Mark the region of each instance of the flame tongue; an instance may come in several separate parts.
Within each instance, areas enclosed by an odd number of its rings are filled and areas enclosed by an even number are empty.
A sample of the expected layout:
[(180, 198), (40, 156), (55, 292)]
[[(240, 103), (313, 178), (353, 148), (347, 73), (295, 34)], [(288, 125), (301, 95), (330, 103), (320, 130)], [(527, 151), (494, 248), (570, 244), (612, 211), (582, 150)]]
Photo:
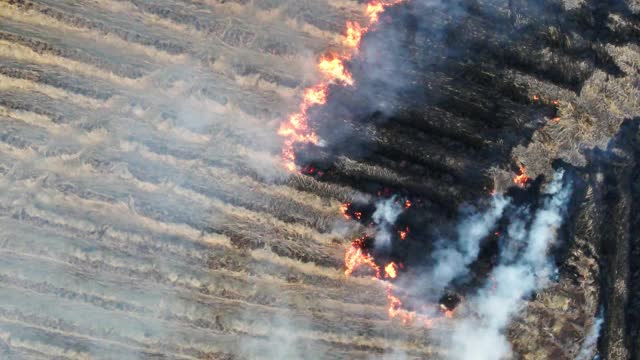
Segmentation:
[(397, 277), (397, 266), (394, 262), (390, 262), (389, 264), (385, 266), (385, 277), (388, 278), (392, 278), (392, 279)]
[(360, 42), (364, 33), (364, 30), (359, 23), (349, 21), (347, 23), (347, 27), (344, 44), (349, 47), (354, 48), (359, 47)]
[(529, 182), (530, 178), (526, 173), (526, 169), (523, 165), (519, 165), (519, 170), (520, 174), (515, 176), (513, 179), (514, 183), (522, 187), (523, 187)]
[(320, 105), (326, 103), (327, 91), (327, 87), (322, 85), (318, 85), (318, 86), (306, 89), (304, 95), (304, 99), (303, 106), (305, 110), (309, 107), (315, 105)]
[(329, 78), (334, 82), (339, 81), (345, 84), (350, 85), (354, 84), (351, 74), (346, 70), (342, 59), (340, 59), (337, 55), (333, 54), (326, 57), (323, 57), (318, 65), (318, 69), (328, 78)]
[(356, 239), (352, 242), (351, 246), (347, 251), (345, 255), (345, 270), (344, 272), (346, 276), (350, 275), (359, 267), (363, 265), (367, 266), (374, 270), (376, 278), (380, 278), (381, 274), (380, 268), (375, 262), (373, 258), (370, 254), (366, 253), (364, 249), (364, 244), (365, 238), (364, 237)]
[(372, 2), (367, 5), (367, 7), (366, 12), (368, 16), (371, 23), (377, 23), (379, 20), (379, 16), (384, 10), (384, 6), (382, 3), (378, 2)]
[(393, 294), (393, 288), (391, 284), (389, 284), (386, 289), (388, 302), (388, 314), (391, 319), (396, 318), (396, 317), (400, 318), (403, 324), (407, 325), (411, 323), (415, 320), (416, 316), (416, 312), (410, 312), (402, 308), (402, 301), (398, 297)]

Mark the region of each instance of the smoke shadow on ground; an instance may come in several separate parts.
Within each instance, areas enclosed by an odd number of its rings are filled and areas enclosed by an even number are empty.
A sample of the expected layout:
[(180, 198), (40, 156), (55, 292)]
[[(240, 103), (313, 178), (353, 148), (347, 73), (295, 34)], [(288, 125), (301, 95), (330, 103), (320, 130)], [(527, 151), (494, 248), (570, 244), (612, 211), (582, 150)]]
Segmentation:
[(606, 149), (593, 149), (588, 152), (589, 164), (583, 171), (583, 176), (588, 178), (591, 194), (586, 200), (594, 203), (593, 211), (590, 215), (590, 226), (594, 229), (593, 245), (601, 269), (599, 273), (600, 297), (599, 302), (603, 307), (604, 324), (602, 326), (602, 334), (598, 341), (598, 349), (604, 358), (636, 358), (640, 352), (640, 347), (637, 342), (639, 332), (640, 308), (640, 266), (637, 260), (640, 255), (640, 238), (636, 235), (640, 232), (639, 203), (640, 169), (637, 162), (640, 157), (640, 117), (624, 120), (617, 134), (609, 143)]

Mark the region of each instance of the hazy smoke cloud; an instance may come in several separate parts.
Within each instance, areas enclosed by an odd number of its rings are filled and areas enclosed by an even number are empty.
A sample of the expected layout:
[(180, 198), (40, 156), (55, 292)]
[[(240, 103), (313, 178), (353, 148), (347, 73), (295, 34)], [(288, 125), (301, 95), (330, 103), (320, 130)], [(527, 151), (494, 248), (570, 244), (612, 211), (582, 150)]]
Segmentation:
[[(511, 347), (504, 332), (513, 314), (523, 306), (522, 298), (546, 285), (555, 269), (548, 257), (548, 249), (555, 240), (557, 231), (561, 225), (571, 192), (571, 185), (563, 183), (563, 171), (558, 171), (545, 193), (548, 197), (543, 206), (529, 217), (527, 211), (516, 211), (510, 216), (512, 225), (507, 233), (505, 245), (511, 242), (525, 246), (503, 246), (498, 265), (491, 273), (492, 282), (483, 288), (465, 304), (475, 316), (459, 320), (455, 325), (453, 334), (449, 340), (451, 343), (449, 357), (455, 360), (488, 360), (503, 359), (511, 353)], [(525, 225), (532, 219), (530, 226)]]
[(453, 280), (466, 274), (469, 266), (478, 256), (480, 249), (480, 244), (483, 239), (487, 237), (503, 214), (505, 207), (509, 204), (509, 200), (501, 195), (497, 195), (492, 198), (491, 206), (484, 212), (473, 211), (467, 214), (465, 219), (457, 227), (456, 232), (457, 237), (451, 247), (452, 241), (447, 239), (441, 240), (437, 245), (437, 247), (432, 256), (436, 264), (429, 273), (428, 280), (428, 286), (439, 291), (441, 290)]
[(372, 217), (377, 226), (377, 229), (375, 237), (375, 247), (385, 248), (391, 245), (392, 228), (398, 217), (403, 212), (403, 208), (396, 200), (395, 196), (388, 199), (382, 200), (376, 203), (376, 209)]
[(396, 349), (391, 351), (380, 356), (371, 356), (367, 359), (372, 360), (407, 360), (411, 358), (405, 353), (405, 352), (401, 350)]
[(586, 338), (581, 346), (580, 351), (575, 360), (592, 360), (597, 357), (597, 344), (598, 340), (604, 320), (603, 311), (601, 310), (598, 316), (595, 320)]
[[(263, 360), (282, 359), (305, 359), (304, 347), (302, 345), (301, 333), (308, 330), (307, 324), (296, 324), (282, 316), (274, 316), (266, 319), (267, 334), (263, 338), (249, 337), (242, 340), (242, 344), (238, 351), (247, 359), (259, 359)], [(255, 314), (248, 315), (247, 321), (255, 321)], [(314, 353), (314, 357), (320, 355)]]

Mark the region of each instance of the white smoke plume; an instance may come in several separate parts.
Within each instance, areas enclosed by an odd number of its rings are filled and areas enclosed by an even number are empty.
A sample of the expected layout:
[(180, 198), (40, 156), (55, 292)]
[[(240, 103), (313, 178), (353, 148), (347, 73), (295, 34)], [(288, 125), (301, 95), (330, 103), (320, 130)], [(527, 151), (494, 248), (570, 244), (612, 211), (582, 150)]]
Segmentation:
[(479, 212), (475, 211), (457, 226), (456, 233), (457, 237), (452, 247), (450, 240), (442, 240), (436, 245), (437, 247), (432, 256), (436, 261), (426, 280), (429, 287), (437, 291), (441, 290), (453, 280), (466, 274), (469, 266), (478, 256), (480, 249), (481, 241), (488, 236), (490, 232), (495, 226), (497, 222), (501, 217), (510, 200), (501, 195), (497, 195), (492, 198), (491, 206), (485, 212)]
[(376, 203), (376, 209), (372, 217), (377, 227), (375, 238), (375, 246), (379, 248), (386, 248), (390, 246), (392, 234), (392, 228), (400, 214), (403, 212), (403, 207), (396, 201), (396, 197), (394, 196), (388, 199), (382, 200)]
[[(492, 283), (487, 285), (467, 301), (466, 305), (473, 315), (456, 323), (451, 338), (449, 358), (455, 360), (490, 360), (503, 359), (511, 355), (511, 347), (504, 332), (511, 318), (523, 305), (523, 298), (546, 285), (556, 269), (548, 257), (548, 249), (556, 239), (557, 231), (562, 223), (571, 192), (571, 184), (563, 185), (563, 171), (558, 171), (546, 191), (548, 198), (542, 207), (533, 214), (531, 225), (526, 226), (530, 219), (528, 211), (516, 211), (510, 216), (512, 223), (506, 237), (510, 244), (502, 248), (498, 264), (491, 274)], [(511, 246), (515, 244), (523, 246)]]
[(601, 310), (599, 314), (595, 320), (587, 336), (581, 346), (579, 354), (576, 356), (576, 360), (592, 360), (597, 357), (597, 344), (601, 331), (602, 326), (604, 322), (603, 310)]

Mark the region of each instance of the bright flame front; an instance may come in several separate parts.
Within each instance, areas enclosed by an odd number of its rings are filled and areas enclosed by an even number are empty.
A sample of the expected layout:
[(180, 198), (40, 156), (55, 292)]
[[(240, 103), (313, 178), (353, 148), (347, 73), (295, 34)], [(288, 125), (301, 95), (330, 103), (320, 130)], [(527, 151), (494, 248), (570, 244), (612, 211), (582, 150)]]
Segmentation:
[(353, 54), (357, 52), (364, 34), (379, 21), (379, 16), (387, 7), (398, 4), (404, 0), (394, 0), (392, 1), (373, 1), (366, 5), (365, 14), (368, 20), (368, 24), (364, 25), (351, 21), (346, 22), (346, 28), (342, 45), (346, 48), (343, 53), (329, 53), (320, 57), (317, 67), (318, 71), (323, 75), (321, 82), (304, 90), (304, 96), (297, 113), (291, 115), (281, 123), (278, 134), (284, 138), (282, 152), (282, 157), (286, 168), (292, 172), (297, 171), (295, 151), (295, 145), (299, 143), (304, 144), (317, 144), (321, 141), (318, 136), (308, 123), (308, 109), (313, 106), (326, 104), (329, 84), (336, 84), (350, 86), (354, 85), (354, 81), (345, 64), (352, 59)]

